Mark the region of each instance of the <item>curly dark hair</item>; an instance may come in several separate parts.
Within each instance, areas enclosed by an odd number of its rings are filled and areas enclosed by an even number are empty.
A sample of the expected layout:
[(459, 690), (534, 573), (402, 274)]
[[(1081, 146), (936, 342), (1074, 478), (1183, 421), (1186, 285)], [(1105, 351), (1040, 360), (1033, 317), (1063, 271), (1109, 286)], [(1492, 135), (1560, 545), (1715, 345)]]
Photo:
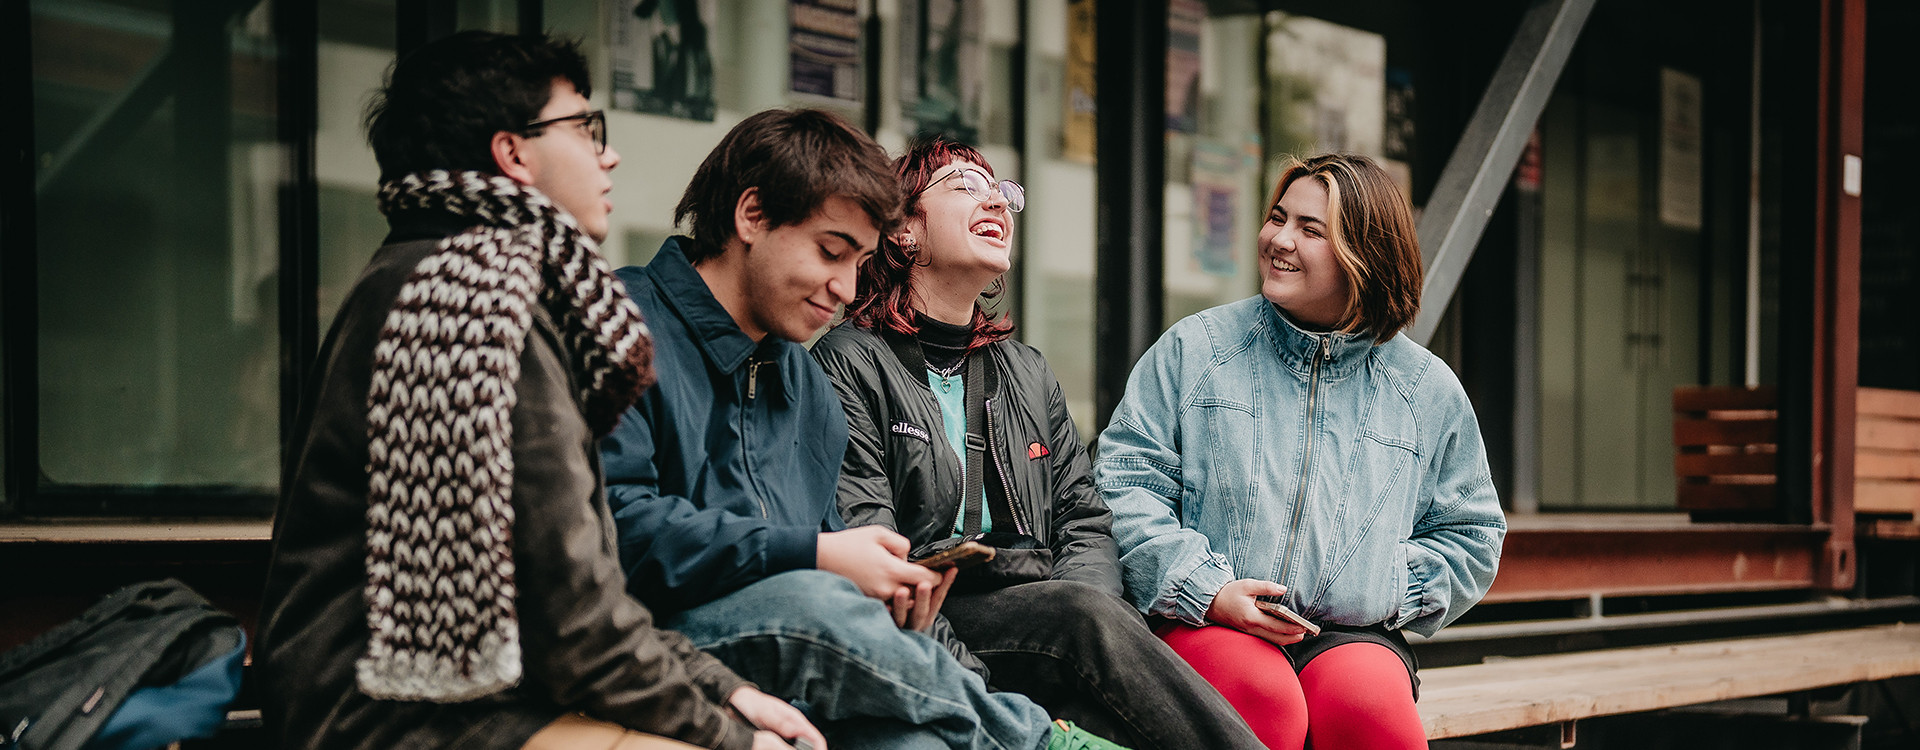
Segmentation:
[(586, 61), (575, 40), (466, 30), (432, 42), (396, 62), (389, 70), (385, 86), (375, 96), (366, 115), (368, 138), (380, 167), (382, 181), (434, 169), (498, 172), (491, 151), (491, 140), (497, 132), (523, 132), (549, 102), (555, 80), (566, 80), (583, 98), (592, 94)]
[[(889, 330), (910, 335), (917, 333), (916, 311), (913, 306), (914, 268), (924, 266), (915, 247), (899, 245), (890, 233), (881, 237), (879, 250), (861, 267), (857, 293), (847, 309), (846, 319), (859, 327)], [(936, 174), (955, 162), (968, 161), (992, 172), (992, 167), (981, 153), (973, 147), (936, 136), (915, 144), (894, 163), (894, 170), (908, 198), (904, 211), (909, 215), (920, 215), (920, 196)], [(976, 304), (971, 325), (973, 334), (968, 346), (968, 352), (1011, 337), (1015, 327), (1007, 316), (988, 314), (985, 304)], [(981, 295), (987, 300), (995, 299), (1004, 288), (1000, 279)]]

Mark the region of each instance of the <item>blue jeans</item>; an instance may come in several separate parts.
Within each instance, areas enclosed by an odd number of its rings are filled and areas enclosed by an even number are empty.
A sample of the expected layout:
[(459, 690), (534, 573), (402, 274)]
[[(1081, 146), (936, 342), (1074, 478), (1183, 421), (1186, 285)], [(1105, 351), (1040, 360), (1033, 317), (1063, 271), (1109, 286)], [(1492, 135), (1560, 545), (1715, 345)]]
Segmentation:
[(835, 748), (968, 748), (980, 750), (1036, 750), (1044, 747), (1051, 731), (1048, 713), (1026, 697), (1013, 693), (991, 693), (979, 676), (961, 667), (941, 645), (923, 635), (898, 629), (883, 604), (862, 594), (849, 580), (831, 573), (809, 570), (777, 574), (719, 599), (668, 618), (662, 624), (687, 636), (698, 648), (713, 655), (769, 694), (801, 703)]

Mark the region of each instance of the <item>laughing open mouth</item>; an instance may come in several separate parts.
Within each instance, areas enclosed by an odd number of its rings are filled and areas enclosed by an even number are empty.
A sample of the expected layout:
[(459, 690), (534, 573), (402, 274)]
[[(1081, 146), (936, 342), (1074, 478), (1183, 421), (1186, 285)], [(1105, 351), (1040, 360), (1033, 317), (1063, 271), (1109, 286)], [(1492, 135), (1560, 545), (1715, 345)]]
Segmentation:
[(986, 219), (974, 224), (970, 231), (975, 235), (997, 240), (1005, 240), (1005, 226), (994, 219)]

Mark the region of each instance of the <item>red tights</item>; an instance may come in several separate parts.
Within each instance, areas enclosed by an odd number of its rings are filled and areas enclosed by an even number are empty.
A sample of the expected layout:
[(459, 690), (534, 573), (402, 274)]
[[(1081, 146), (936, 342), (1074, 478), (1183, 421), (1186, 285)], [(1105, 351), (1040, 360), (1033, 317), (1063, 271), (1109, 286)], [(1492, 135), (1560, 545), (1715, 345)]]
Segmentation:
[(1398, 750), (1427, 747), (1423, 725), (1416, 709), (1406, 666), (1395, 652), (1375, 643), (1350, 643), (1326, 650), (1297, 675), (1282, 650), (1255, 636), (1223, 626), (1199, 628), (1181, 624), (1158, 629), (1160, 637), (1231, 703), (1270, 750), (1300, 750), (1307, 746), (1323, 750)]

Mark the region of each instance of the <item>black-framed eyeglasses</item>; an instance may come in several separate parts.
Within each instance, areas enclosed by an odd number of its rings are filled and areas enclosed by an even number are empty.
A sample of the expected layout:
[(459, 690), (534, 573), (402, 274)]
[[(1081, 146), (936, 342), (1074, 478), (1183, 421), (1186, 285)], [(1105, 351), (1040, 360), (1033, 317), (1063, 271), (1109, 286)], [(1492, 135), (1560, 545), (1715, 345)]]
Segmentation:
[(523, 133), (531, 137), (539, 134), (538, 131), (550, 126), (572, 121), (582, 122), (595, 145), (597, 154), (604, 154), (607, 146), (607, 130), (604, 110), (595, 110), (588, 112), (532, 122), (524, 126)]
[(1011, 211), (1017, 213), (1023, 210), (1025, 205), (1024, 187), (1010, 180), (995, 181), (985, 173), (975, 168), (967, 167), (957, 169), (939, 178), (932, 180), (913, 197), (918, 196), (956, 175), (961, 176), (966, 192), (979, 202), (991, 202), (996, 191), (1002, 196)]

